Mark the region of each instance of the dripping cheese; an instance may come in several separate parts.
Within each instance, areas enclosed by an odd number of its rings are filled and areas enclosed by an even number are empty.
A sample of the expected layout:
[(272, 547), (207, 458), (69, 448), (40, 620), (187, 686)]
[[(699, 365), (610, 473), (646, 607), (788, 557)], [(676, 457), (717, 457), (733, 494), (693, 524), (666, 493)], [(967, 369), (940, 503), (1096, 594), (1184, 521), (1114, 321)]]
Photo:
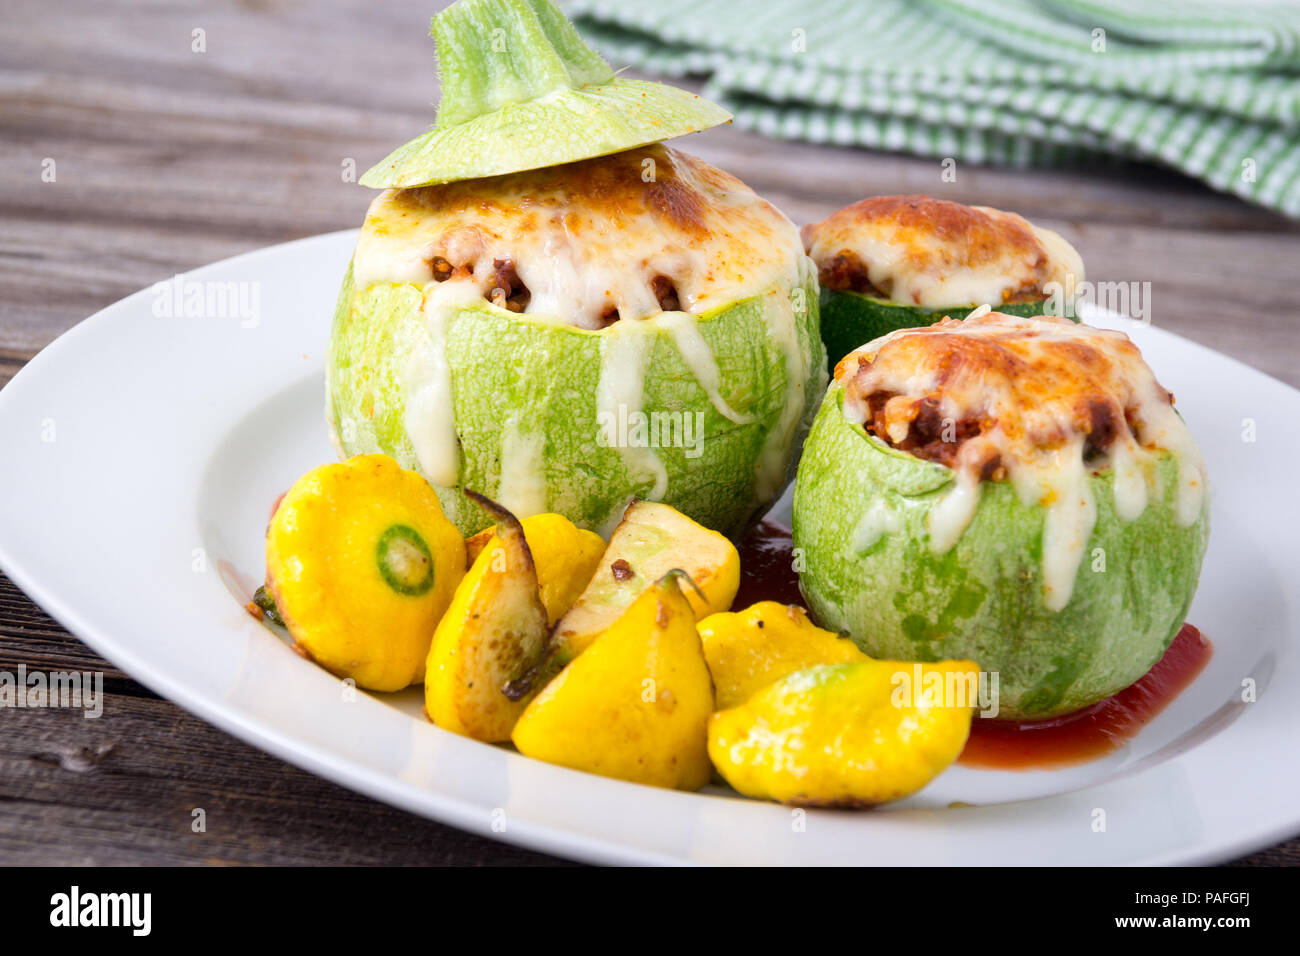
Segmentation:
[(1133, 520), (1165, 491), (1155, 487), (1157, 455), (1168, 452), (1177, 460), (1178, 476), (1173, 501), (1174, 520), (1186, 527), (1201, 518), (1207, 481), (1203, 461), (1167, 390), (1161, 386), (1135, 346), (1123, 333), (1093, 328), (1056, 317), (1019, 318), (980, 309), (965, 320), (946, 319), (930, 327), (893, 332), (848, 355), (836, 369), (836, 379), (844, 386), (844, 415), (887, 444), (954, 470), (954, 480), (929, 514), (930, 547), (940, 554), (954, 546), (973, 518), (984, 481), (1009, 481), (1023, 502), (1045, 508), (1043, 540), (1044, 601), (1051, 610), (1066, 606), (1097, 514), (1089, 476), (1112, 471), (1116, 513), (1121, 520)]

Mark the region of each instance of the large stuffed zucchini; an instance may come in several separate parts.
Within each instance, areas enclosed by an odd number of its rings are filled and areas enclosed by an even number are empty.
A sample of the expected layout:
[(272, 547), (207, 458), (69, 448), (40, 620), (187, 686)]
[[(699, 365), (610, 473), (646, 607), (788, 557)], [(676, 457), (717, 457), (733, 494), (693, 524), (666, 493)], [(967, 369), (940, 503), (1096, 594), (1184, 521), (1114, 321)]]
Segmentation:
[(869, 655), (927, 661), (967, 657), (998, 676), (1000, 718), (1046, 718), (1085, 707), (1131, 684), (1158, 660), (1181, 626), (1195, 589), (1208, 535), (1206, 480), (1201, 457), (1181, 418), (1128, 337), (1055, 318), (976, 314), (967, 320), (896, 332), (867, 345), (841, 363), (805, 446), (794, 493), (794, 541), (804, 561), (800, 587), (822, 626), (847, 631)]
[(1069, 300), (1084, 277), (1083, 262), (1072, 246), (1057, 233), (1031, 224), (1018, 215), (986, 207), (973, 207), (920, 195), (872, 197), (842, 208), (821, 222), (803, 227), (804, 246), (818, 267), (821, 290), (821, 328), (831, 370), (840, 359), (864, 343), (898, 329), (929, 325), (947, 316), (961, 318), (980, 305), (989, 305), (1005, 314), (1027, 316), (1043, 314), (1050, 302)]
[[(727, 114), (689, 94), (622, 86), (545, 0), (462, 0), (434, 20), (443, 61), (444, 93), (437, 130), (372, 169), (364, 182), (391, 186), (371, 204), (336, 311), (327, 364), (328, 420), (341, 453), (383, 452), (421, 473), (437, 488), (445, 513), (468, 535), (490, 521), (460, 493), (467, 488), (488, 495), (520, 517), (555, 511), (588, 529), (610, 528), (633, 497), (665, 502), (711, 528), (738, 535), (782, 490), (825, 383), (815, 272), (793, 224), (734, 177), (684, 153), (644, 141), (649, 128), (670, 136), (724, 119)], [(627, 110), (604, 84), (663, 114), (658, 124)], [(473, 127), (473, 157), (458, 148), (455, 129)], [(531, 71), (520, 65), (529, 57), (549, 57), (555, 69)], [(532, 99), (504, 102), (500, 88)], [(486, 142), (500, 155), (480, 155)]]

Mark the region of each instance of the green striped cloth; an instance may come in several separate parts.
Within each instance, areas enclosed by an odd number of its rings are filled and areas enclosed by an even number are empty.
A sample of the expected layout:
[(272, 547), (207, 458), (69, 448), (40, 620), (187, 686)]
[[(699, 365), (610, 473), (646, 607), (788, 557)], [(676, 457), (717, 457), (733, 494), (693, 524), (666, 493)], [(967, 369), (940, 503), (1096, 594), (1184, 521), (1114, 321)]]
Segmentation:
[(585, 36), (618, 67), (629, 65), (670, 76), (707, 75), (706, 94), (734, 112), (737, 125), (779, 138), (862, 146), (979, 163), (1019, 165), (1095, 161), (1106, 155), (1164, 163), (1212, 186), (1288, 215), (1300, 217), (1300, 3), (1085, 0), (766, 0), (750, 4), (737, 0), (571, 0), (565, 7)]

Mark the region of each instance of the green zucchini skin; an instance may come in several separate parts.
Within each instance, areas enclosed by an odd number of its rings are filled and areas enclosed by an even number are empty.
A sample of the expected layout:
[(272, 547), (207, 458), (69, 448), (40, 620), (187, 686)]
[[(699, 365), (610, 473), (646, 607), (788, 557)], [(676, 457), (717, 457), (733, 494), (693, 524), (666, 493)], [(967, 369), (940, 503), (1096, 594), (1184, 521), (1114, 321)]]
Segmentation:
[[(1157, 460), (1158, 490), (1139, 517), (1126, 523), (1114, 511), (1113, 475), (1107, 471), (1088, 478), (1098, 514), (1067, 606), (1058, 612), (1047, 611), (1042, 598), (1042, 538), (1045, 510), (1022, 502), (1008, 482), (984, 482), (973, 522), (950, 551), (938, 556), (930, 550), (926, 517), (954, 479), (952, 470), (889, 447), (843, 417), (841, 385), (833, 383), (809, 433), (796, 480), (793, 503), (793, 543), (802, 559), (801, 590), (820, 625), (848, 633), (865, 652), (876, 657), (904, 660), (970, 659), (999, 676), (999, 719), (1044, 719), (1084, 708), (1132, 684), (1160, 658), (1181, 627), (1194, 593), (1208, 539), (1208, 507), (1191, 526), (1179, 526), (1172, 510), (1178, 463), (1167, 453)], [(858, 552), (853, 538), (860, 517), (876, 504), (888, 507), (898, 517), (898, 528)], [(1097, 554), (1104, 555), (1104, 568), (1098, 571)]]
[[(602, 358), (602, 333), (498, 309), (485, 303), (466, 307), (450, 321), (445, 349), (451, 375), (455, 423), (462, 452), (456, 486), (434, 486), (446, 515), (467, 536), (493, 523), (490, 516), (464, 499), (461, 489), (471, 489), (500, 500), (503, 444), (510, 425), (542, 438), (540, 462), (547, 490), (546, 507), (587, 529), (608, 530), (632, 497), (652, 498), (653, 477), (631, 468), (620, 449), (600, 444), (597, 394)], [(792, 394), (785, 353), (768, 333), (776, 319), (766, 296), (751, 297), (698, 317), (698, 329), (717, 362), (723, 396), (734, 409), (749, 416), (742, 425), (722, 416), (665, 331), (654, 332), (646, 370), (642, 410), (646, 413), (700, 414), (702, 423), (700, 448), (663, 447), (654, 449), (669, 476), (663, 500), (705, 526), (739, 538), (785, 488), (825, 384), (814, 271), (808, 259), (797, 286), (809, 308), (796, 312), (794, 344), (806, 382)], [(338, 302), (327, 359), (327, 417), (341, 454), (386, 453), (407, 469), (421, 470), (404, 419), (409, 384), (403, 372), (423, 326), (420, 285), (380, 282), (358, 289), (349, 268)], [(756, 477), (769, 441), (789, 403), (798, 403), (790, 440), (776, 445), (783, 480), (766, 489)]]
[[(929, 309), (895, 303), (850, 291), (839, 291), (822, 288), (820, 294), (821, 333), (827, 351), (828, 372), (833, 374), (835, 366), (844, 356), (878, 337), (900, 329), (929, 326), (947, 316), (963, 318), (977, 306), (968, 305), (937, 309)], [(1048, 299), (1035, 302), (1007, 303), (997, 307), (997, 311), (1010, 315), (1026, 317), (1041, 315)]]

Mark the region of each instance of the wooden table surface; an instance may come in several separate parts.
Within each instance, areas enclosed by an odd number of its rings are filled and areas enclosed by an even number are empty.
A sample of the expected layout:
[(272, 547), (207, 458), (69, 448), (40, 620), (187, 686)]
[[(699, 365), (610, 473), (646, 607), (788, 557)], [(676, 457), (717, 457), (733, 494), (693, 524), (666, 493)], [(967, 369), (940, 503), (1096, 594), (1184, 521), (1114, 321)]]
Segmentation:
[[(437, 95), (431, 41), (423, 36), (432, 4), (269, 0), (205, 3), (194, 0), (5, 0), (0, 40), (0, 385), (61, 332), (128, 293), (202, 264), (273, 243), (359, 224), (371, 193), (340, 175), (349, 159), (361, 170), (430, 124)], [(539, 864), (555, 860), (405, 814), (333, 785), (251, 748), (159, 698), (79, 643), (0, 576), (0, 670), (103, 670), (108, 694), (102, 718), (88, 721), (72, 709), (0, 711), (0, 863)], [(1132, 166), (1016, 171), (959, 167), (956, 183), (942, 183), (936, 160), (773, 142), (727, 127), (678, 143), (741, 177), (801, 225), (866, 194), (917, 192), (1012, 209), (1064, 233), (1082, 251), (1091, 279), (1152, 282), (1152, 321), (1300, 387), (1300, 333), (1294, 284), (1300, 259), (1300, 226), (1162, 170)], [(1249, 864), (1300, 863), (1299, 839), (1247, 858)], [(207, 833), (191, 832), (193, 807), (207, 809)], [(41, 177), (52, 158), (56, 181)], [(197, 29), (206, 49), (194, 51)]]

